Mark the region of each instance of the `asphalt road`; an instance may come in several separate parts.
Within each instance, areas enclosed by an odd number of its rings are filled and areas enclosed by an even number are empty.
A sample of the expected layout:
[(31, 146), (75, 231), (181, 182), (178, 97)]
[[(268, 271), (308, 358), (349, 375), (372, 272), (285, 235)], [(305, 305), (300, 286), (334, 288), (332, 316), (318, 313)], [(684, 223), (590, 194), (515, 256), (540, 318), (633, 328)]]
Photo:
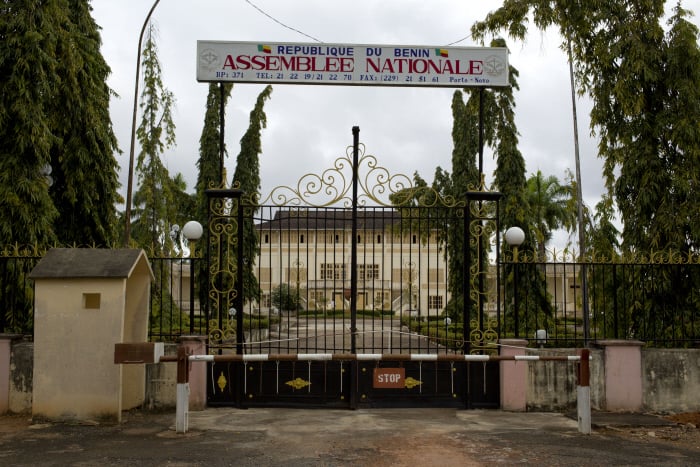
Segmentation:
[(655, 430), (669, 429), (665, 425), (643, 427), (646, 437), (629, 436), (629, 429), (595, 429), (591, 435), (580, 434), (575, 421), (561, 414), (441, 409), (398, 409), (338, 410), (262, 409), (242, 410), (223, 408), (190, 413), (188, 434), (177, 434), (174, 430), (174, 413), (144, 413), (137, 411), (126, 414), (124, 423), (117, 425), (93, 423), (75, 424), (31, 423), (28, 416), (0, 416), (0, 466), (284, 466), (420, 466), (553, 465), (561, 466), (628, 465), (687, 466), (700, 465), (700, 445), (651, 436)]

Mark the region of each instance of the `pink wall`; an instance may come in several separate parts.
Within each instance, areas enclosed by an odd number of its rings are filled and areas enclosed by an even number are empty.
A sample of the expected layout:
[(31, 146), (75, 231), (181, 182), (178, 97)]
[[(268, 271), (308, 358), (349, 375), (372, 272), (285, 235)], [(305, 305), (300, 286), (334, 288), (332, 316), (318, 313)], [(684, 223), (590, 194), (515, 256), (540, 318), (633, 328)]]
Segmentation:
[(605, 349), (604, 363), (605, 367), (605, 408), (610, 411), (625, 411), (636, 412), (641, 410), (643, 403), (642, 382), (641, 349), (643, 342), (637, 341), (615, 340), (607, 340), (596, 343)]
[[(525, 411), (527, 402), (527, 385), (528, 365), (528, 361), (500, 361), (500, 381), (501, 409), (511, 411)], [(522, 355), (526, 355), (526, 351), (527, 341), (520, 339), (503, 339), (499, 341), (500, 347), (500, 355), (507, 356)]]

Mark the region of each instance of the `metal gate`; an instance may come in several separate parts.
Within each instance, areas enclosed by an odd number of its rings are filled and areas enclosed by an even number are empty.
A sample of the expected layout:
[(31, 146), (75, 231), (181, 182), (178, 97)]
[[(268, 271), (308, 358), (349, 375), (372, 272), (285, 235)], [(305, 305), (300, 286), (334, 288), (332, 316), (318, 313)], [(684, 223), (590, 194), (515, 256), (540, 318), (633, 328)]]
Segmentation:
[(497, 292), (499, 287), (498, 268), (489, 268), (487, 257), (490, 245), (497, 249), (498, 193), (471, 191), (465, 200), (452, 200), (425, 186), (415, 186), (407, 176), (390, 174), (358, 143), (359, 129), (353, 128), (354, 144), (333, 166), (319, 174), (307, 174), (294, 186), (277, 187), (265, 200), (234, 189), (209, 190), (210, 216), (207, 230), (208, 296), (206, 302), (210, 353), (242, 355), (240, 361), (210, 363), (208, 397), (209, 405), (262, 406), (324, 406), (329, 407), (400, 406), (498, 407), (498, 364), (494, 362), (467, 362), (464, 354), (494, 353), (498, 335), (496, 318), (500, 313)]

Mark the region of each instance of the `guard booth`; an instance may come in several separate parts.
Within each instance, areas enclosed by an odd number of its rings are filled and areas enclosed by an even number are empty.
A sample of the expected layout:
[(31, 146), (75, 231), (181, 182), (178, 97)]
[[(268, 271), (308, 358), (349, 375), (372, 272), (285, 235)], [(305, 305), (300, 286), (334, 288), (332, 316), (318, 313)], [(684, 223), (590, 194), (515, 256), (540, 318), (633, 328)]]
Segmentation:
[(141, 405), (145, 397), (145, 369), (143, 365), (113, 365), (115, 343), (147, 341), (150, 290), (153, 274), (144, 250), (136, 249), (100, 249), (56, 248), (50, 250), (29, 275), (35, 282), (33, 401), (33, 417), (61, 420), (78, 420), (93, 419), (121, 421), (121, 412)]

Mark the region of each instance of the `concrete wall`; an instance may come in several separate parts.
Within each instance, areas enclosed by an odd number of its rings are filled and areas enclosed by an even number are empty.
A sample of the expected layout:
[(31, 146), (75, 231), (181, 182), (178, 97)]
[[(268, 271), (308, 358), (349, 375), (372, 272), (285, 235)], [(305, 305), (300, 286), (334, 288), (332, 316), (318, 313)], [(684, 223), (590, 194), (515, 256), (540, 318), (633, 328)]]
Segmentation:
[[(528, 367), (527, 384), (527, 411), (564, 411), (577, 409), (577, 371), (575, 362), (549, 361), (534, 361), (525, 363)], [(603, 350), (591, 350), (591, 360), (589, 364), (590, 376), (591, 409), (600, 410), (605, 407), (605, 398)], [(572, 349), (538, 351), (535, 355), (546, 356), (576, 355)]]
[(11, 349), (10, 360), (9, 394), (8, 403), (8, 411), (12, 413), (28, 413), (32, 411), (33, 370), (34, 344), (31, 342), (21, 341), (14, 341)]
[[(176, 407), (177, 375), (177, 365), (173, 363), (146, 364), (146, 382), (145, 405), (149, 410), (156, 410)], [(167, 356), (177, 356), (177, 344), (165, 344), (164, 353)]]
[(653, 412), (677, 412), (700, 411), (700, 349), (644, 349), (642, 353), (642, 366), (645, 377), (643, 381), (643, 404), (646, 410)]
[[(700, 392), (700, 349), (644, 349), (641, 355), (642, 372), (643, 410), (660, 413), (676, 413), (700, 410), (700, 400), (697, 396)], [(574, 363), (556, 361), (540, 361), (536, 362), (518, 362), (517, 365), (527, 365), (527, 411), (566, 411), (576, 409), (576, 372)], [(21, 340), (13, 341), (10, 362), (9, 395), (9, 413), (31, 413), (32, 407), (33, 343)], [(145, 407), (152, 410), (174, 409), (176, 402), (176, 365), (172, 363), (146, 364), (146, 390)], [(591, 406), (593, 410), (606, 410), (604, 349), (591, 349), (590, 378)], [(537, 355), (551, 355), (574, 354), (571, 348), (538, 352)], [(176, 344), (165, 344), (165, 355), (176, 355)]]

